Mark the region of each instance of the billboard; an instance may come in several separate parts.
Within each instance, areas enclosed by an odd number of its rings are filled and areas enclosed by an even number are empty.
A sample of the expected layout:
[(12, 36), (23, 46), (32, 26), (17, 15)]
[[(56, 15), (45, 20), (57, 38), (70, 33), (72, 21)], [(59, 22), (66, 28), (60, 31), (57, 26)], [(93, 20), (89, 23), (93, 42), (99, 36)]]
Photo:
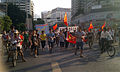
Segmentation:
[(35, 25), (36, 30), (38, 30), (38, 33), (41, 34), (41, 31), (45, 31), (45, 34), (49, 33), (49, 28), (48, 24), (39, 24)]

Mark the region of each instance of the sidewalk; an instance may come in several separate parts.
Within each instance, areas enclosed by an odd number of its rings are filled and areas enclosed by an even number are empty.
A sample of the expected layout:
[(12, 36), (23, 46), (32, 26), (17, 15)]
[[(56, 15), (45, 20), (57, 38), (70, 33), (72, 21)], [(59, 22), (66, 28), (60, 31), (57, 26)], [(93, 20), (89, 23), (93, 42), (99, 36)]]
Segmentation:
[(3, 57), (3, 55), (2, 52), (3, 54), (2, 49), (2, 42), (1, 37), (2, 35), (0, 33), (0, 72), (7, 72), (4, 64)]

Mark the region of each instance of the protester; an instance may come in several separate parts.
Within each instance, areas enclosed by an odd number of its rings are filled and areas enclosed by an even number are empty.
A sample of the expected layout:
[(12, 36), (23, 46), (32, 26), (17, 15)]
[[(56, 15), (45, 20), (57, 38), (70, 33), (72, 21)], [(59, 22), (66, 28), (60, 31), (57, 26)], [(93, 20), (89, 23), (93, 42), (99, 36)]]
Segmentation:
[(59, 32), (57, 30), (55, 33), (55, 39), (56, 37), (55, 41), (57, 45), (58, 48), (59, 44)]
[(88, 41), (89, 47), (91, 50), (94, 40), (94, 34), (91, 30), (90, 28), (90, 31), (88, 33), (87, 38), (88, 36)]
[(42, 48), (42, 50), (43, 52), (46, 44), (46, 33), (45, 35), (44, 31), (42, 31), (40, 36)]
[(36, 31), (34, 29), (32, 37), (32, 49), (33, 49), (35, 54), (35, 58), (38, 57), (37, 54), (38, 50), (37, 52), (38, 48), (38, 41)]
[(29, 36), (27, 32), (28, 31), (25, 31), (24, 36), (24, 42), (23, 43), (25, 50), (29, 47), (29, 43), (28, 40)]
[(65, 48), (68, 48), (69, 44), (69, 42), (67, 40), (67, 34), (68, 30), (67, 27), (64, 33), (65, 37)]
[(5, 47), (7, 48), (7, 36), (8, 36), (6, 32), (7, 31), (3, 31), (2, 40)]
[(29, 47), (31, 50), (30, 55), (33, 55), (33, 51), (32, 44), (32, 33), (33, 32), (29, 31), (29, 38), (28, 36), (29, 43)]
[(78, 28), (78, 32), (75, 33), (75, 37), (78, 39), (76, 39), (76, 43), (75, 56), (77, 54), (77, 50), (78, 50), (80, 46), (81, 48), (80, 53), (80, 57), (83, 57), (83, 45), (82, 36), (84, 35), (80, 27)]
[(60, 39), (60, 43), (61, 51), (64, 47), (64, 44), (65, 36), (63, 32), (61, 30), (60, 32), (59, 39)]
[[(74, 37), (76, 32), (77, 32), (76, 28), (72, 34)], [(75, 49), (75, 44), (73, 44), (72, 45)]]
[(53, 32), (52, 33), (52, 29), (49, 29), (49, 33), (47, 35), (49, 48), (49, 52), (52, 53), (54, 41), (55, 36)]

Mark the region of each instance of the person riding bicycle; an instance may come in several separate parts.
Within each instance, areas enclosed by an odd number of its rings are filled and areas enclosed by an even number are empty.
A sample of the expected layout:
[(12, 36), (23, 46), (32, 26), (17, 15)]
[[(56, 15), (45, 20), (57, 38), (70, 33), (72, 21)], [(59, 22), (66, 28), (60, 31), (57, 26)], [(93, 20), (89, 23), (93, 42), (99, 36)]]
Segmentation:
[(90, 32), (89, 30), (87, 37), (88, 37), (88, 43), (90, 48), (90, 50), (93, 44), (94, 38), (94, 34), (91, 30), (90, 28)]
[[(18, 31), (17, 29), (14, 33), (13, 38), (11, 41), (12, 44), (14, 44), (14, 42), (17, 48), (15, 49), (17, 49), (17, 53), (19, 53), (22, 58), (22, 61), (25, 62), (27, 61), (24, 59), (24, 56), (21, 43), (22, 40)], [(9, 58), (11, 54), (11, 52), (9, 52), (8, 56), (8, 60), (9, 62)]]
[(113, 40), (112, 35), (111, 37), (110, 33), (107, 31), (106, 26), (101, 33), (101, 52), (102, 54), (105, 50), (104, 45), (105, 47), (105, 43), (109, 40)]

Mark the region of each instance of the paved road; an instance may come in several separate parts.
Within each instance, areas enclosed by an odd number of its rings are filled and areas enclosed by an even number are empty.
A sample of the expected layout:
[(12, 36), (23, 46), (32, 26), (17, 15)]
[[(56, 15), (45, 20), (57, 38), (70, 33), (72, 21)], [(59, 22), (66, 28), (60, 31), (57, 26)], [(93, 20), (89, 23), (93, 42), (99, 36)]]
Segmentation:
[(34, 58), (34, 57), (29, 55), (29, 51), (28, 49), (26, 53), (25, 51), (25, 57), (27, 61), (28, 62), (23, 62), (19, 59), (17, 63), (17, 65), (18, 66), (14, 67), (13, 68), (11, 63), (7, 63), (9, 71), (10, 72), (120, 72), (120, 49), (117, 47), (116, 46), (117, 52), (116, 56), (112, 58), (108, 57), (109, 56), (105, 53), (101, 55), (97, 44), (95, 44), (92, 49), (89, 49), (87, 45), (85, 45), (84, 50), (84, 56), (85, 56), (84, 58), (80, 58), (78, 52), (78, 55), (74, 55), (74, 50), (71, 48), (70, 48), (67, 50), (65, 50), (61, 52), (57, 46), (54, 50), (54, 53), (53, 54), (49, 54), (47, 50), (45, 52), (41, 52), (40, 50), (40, 54), (38, 58)]

